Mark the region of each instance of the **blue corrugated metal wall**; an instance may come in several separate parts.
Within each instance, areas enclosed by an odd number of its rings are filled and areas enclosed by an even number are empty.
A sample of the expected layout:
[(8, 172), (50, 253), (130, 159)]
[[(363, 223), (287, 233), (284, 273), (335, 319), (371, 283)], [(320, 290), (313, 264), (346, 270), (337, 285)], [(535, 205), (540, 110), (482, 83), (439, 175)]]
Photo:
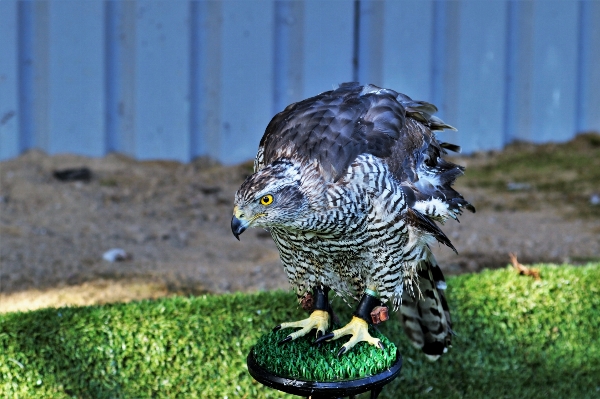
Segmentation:
[(114, 150), (140, 158), (159, 158), (186, 161), (203, 154), (230, 163), (251, 159), (269, 119), (287, 104), (332, 88), (335, 84), (356, 79), (391, 88), (438, 105), (441, 117), (460, 131), (443, 133), (443, 139), (461, 144), (466, 151), (496, 149), (517, 138), (537, 142), (566, 140), (580, 131), (600, 129), (600, 1), (430, 1), (426, 0), (404, 1), (281, 1), (259, 0), (221, 1), (26, 1), (0, 0), (0, 160), (12, 157), (34, 146), (50, 153), (67, 152), (98, 156)]

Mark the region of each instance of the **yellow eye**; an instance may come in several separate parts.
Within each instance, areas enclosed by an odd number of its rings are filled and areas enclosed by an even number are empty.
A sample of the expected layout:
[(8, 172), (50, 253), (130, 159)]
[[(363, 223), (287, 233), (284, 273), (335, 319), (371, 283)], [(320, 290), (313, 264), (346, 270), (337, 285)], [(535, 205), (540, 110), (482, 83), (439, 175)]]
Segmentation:
[(266, 206), (270, 205), (273, 201), (273, 196), (269, 194), (264, 196), (260, 199), (260, 202), (261, 204)]

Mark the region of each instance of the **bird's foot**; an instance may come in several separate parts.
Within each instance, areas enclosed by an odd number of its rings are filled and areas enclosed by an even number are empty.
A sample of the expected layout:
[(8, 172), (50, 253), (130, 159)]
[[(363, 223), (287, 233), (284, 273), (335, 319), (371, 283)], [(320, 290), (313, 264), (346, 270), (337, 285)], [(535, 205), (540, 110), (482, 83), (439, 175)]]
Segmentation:
[(344, 344), (340, 349), (337, 354), (338, 357), (345, 353), (353, 347), (359, 342), (364, 341), (383, 350), (384, 346), (380, 340), (371, 336), (368, 331), (368, 323), (360, 317), (353, 316), (352, 320), (345, 326), (319, 338), (314, 342), (317, 343), (335, 340), (347, 335), (352, 335), (349, 341)]
[(324, 335), (329, 326), (329, 312), (322, 310), (314, 310), (308, 318), (299, 321), (282, 323), (274, 328), (273, 331), (286, 328), (300, 328), (300, 329), (290, 334), (278, 343), (281, 344), (294, 340), (309, 333), (312, 329), (317, 329), (317, 338), (318, 338)]

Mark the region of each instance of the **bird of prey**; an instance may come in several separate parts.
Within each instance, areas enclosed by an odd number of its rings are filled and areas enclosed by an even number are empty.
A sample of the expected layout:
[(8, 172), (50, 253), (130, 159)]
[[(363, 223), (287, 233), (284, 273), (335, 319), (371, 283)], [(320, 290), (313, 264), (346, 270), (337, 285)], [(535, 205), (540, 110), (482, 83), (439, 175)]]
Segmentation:
[[(396, 311), (399, 307), (404, 329), (413, 344), (435, 361), (451, 344), (451, 320), (444, 294), (445, 284), (442, 273), (431, 252), (430, 245), (437, 241), (455, 250), (450, 241), (435, 223), (457, 218), (464, 208), (474, 212), (475, 208), (450, 186), (465, 169), (442, 158), (446, 150), (461, 151), (459, 146), (438, 141), (433, 131), (455, 129), (433, 115), (438, 109), (429, 103), (412, 99), (393, 90), (355, 83), (344, 83), (335, 89), (290, 105), (272, 118), (260, 142), (252, 175), (247, 178), (236, 193), (231, 228), (236, 238), (249, 227), (260, 227), (269, 230), (278, 248), (285, 272), (300, 301), (310, 299), (312, 312), (307, 319), (284, 323), (275, 328), (300, 328), (287, 336), (282, 342), (291, 341), (316, 329), (317, 342), (351, 336), (338, 352), (338, 357), (362, 340), (382, 348), (382, 343), (368, 333), (368, 326), (376, 321), (378, 312), (389, 303)], [(331, 306), (327, 296), (330, 289), (349, 303), (358, 303), (352, 320), (343, 327), (326, 334), (331, 322)]]

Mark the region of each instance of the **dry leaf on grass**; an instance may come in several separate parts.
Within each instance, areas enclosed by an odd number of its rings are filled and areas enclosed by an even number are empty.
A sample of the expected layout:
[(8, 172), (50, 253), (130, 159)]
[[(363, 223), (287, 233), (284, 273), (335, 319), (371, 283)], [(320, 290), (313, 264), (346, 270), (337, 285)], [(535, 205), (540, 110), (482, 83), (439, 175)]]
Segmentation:
[(541, 279), (539, 270), (534, 268), (529, 268), (525, 266), (518, 262), (517, 257), (517, 255), (513, 253), (509, 253), (510, 258), (513, 266), (520, 275), (530, 276), (534, 278), (535, 280), (539, 280)]

